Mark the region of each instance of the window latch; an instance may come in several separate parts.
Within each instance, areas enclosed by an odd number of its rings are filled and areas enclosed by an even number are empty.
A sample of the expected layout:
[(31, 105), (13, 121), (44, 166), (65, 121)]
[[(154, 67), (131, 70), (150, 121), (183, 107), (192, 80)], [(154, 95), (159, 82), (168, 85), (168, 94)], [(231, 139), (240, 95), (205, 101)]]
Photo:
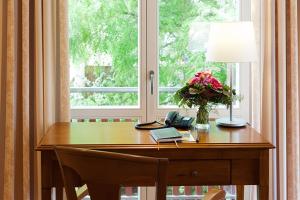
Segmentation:
[(151, 95), (153, 95), (153, 90), (154, 84), (153, 86), (154, 82), (154, 72), (152, 69), (149, 74), (151, 83), (151, 87), (150, 85), (151, 89), (150, 87)]

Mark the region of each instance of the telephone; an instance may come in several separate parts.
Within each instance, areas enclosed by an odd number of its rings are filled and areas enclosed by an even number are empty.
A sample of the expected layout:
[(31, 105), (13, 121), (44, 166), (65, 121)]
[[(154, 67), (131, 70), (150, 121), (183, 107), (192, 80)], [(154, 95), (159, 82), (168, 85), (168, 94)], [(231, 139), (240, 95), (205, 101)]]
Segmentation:
[[(157, 121), (155, 121), (147, 123), (137, 124), (135, 127), (136, 129), (149, 130), (165, 128), (172, 127), (183, 129), (189, 129), (191, 126), (194, 119), (193, 117), (181, 116), (180, 116), (179, 112), (175, 111), (174, 111), (167, 113), (167, 114), (165, 118), (165, 124), (163, 124)], [(159, 127), (149, 127), (151, 125), (156, 123), (163, 125)], [(149, 126), (148, 127), (144, 127), (147, 126)]]
[(178, 112), (174, 111), (171, 112), (167, 113), (165, 120), (165, 124), (169, 127), (172, 127), (186, 129), (190, 128), (193, 121), (194, 121), (194, 117), (180, 116)]

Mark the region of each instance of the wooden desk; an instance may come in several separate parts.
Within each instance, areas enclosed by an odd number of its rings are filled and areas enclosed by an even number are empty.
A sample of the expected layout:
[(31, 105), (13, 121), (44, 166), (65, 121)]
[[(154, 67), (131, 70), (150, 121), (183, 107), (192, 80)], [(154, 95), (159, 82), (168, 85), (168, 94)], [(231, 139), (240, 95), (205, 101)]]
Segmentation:
[[(140, 155), (169, 158), (170, 162), (168, 169), (168, 185), (259, 185), (259, 200), (268, 200), (269, 178), (269, 150), (275, 147), (268, 142), (258, 133), (253, 128), (249, 127), (234, 129), (216, 127), (213, 121), (211, 125), (210, 133), (203, 133), (199, 134), (199, 142), (187, 142), (179, 143), (179, 149), (174, 143), (162, 144), (158, 146), (149, 134), (149, 131), (139, 131), (134, 128), (134, 123), (128, 122), (109, 122), (99, 123), (94, 122), (90, 123), (57, 123), (50, 128), (38, 145), (37, 150), (41, 151), (42, 181), (42, 200), (51, 200), (51, 188), (56, 186), (57, 196), (60, 200), (62, 191), (62, 181), (57, 161), (53, 149), (54, 145), (60, 145), (112, 151)], [(195, 136), (198, 134), (194, 131), (191, 133)]]

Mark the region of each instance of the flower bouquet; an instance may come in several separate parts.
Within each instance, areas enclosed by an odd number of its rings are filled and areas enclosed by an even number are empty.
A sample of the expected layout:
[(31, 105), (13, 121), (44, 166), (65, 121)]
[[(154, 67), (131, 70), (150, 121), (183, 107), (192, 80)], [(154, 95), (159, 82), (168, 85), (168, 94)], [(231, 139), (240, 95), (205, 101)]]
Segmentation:
[(179, 106), (186, 106), (190, 108), (193, 107), (198, 107), (198, 110), (196, 120), (196, 126), (205, 127), (209, 128), (209, 113), (217, 104), (221, 104), (225, 105), (229, 107), (231, 103), (236, 97), (236, 92), (228, 86), (224, 84), (224, 85), (208, 71), (200, 72), (195, 74), (195, 76), (186, 83), (185, 86), (178, 90), (175, 94), (174, 98), (176, 102), (177, 102)]

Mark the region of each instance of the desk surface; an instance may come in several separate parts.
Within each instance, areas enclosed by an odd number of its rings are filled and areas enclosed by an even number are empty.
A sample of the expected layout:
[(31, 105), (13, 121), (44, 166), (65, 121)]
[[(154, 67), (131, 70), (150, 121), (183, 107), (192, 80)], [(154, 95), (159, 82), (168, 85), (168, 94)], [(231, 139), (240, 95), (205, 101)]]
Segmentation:
[[(143, 130), (136, 130), (134, 127), (134, 123), (130, 122), (81, 122), (79, 123), (55, 123), (44, 136), (38, 145), (37, 150), (41, 150), (52, 149), (54, 145), (69, 145), (75, 147), (77, 147), (111, 149), (118, 148), (116, 149), (129, 148), (140, 149), (147, 148), (158, 148), (156, 143), (149, 134), (149, 131)], [(196, 131), (191, 131), (192, 135), (195, 137), (199, 136), (199, 142), (185, 142), (179, 143), (179, 148), (256, 148), (269, 149), (275, 147), (262, 137), (263, 136), (254, 129), (248, 126), (243, 128), (227, 128), (217, 127), (214, 122), (211, 122), (210, 133), (201, 133), (198, 135)], [(176, 148), (175, 143), (166, 143), (160, 144), (160, 148)]]
[[(59, 172), (59, 167), (53, 149), (55, 145), (59, 145), (112, 151), (147, 156), (169, 158), (167, 181), (167, 185), (259, 185), (259, 200), (269, 200), (269, 149), (275, 148), (257, 132), (252, 128), (248, 126), (243, 128), (225, 128), (217, 127), (214, 122), (211, 122), (211, 128), (209, 133), (203, 133), (199, 134), (199, 142), (188, 142), (178, 143), (178, 147), (173, 143), (167, 143), (159, 144), (159, 152), (158, 146), (149, 134), (149, 131), (142, 131), (134, 129), (134, 123), (128, 122), (93, 122), (89, 123), (82, 122), (78, 123), (55, 123), (44, 136), (36, 149), (41, 151), (42, 189), (42, 199), (51, 200), (52, 187), (56, 187), (56, 195), (57, 199), (62, 199), (62, 179)], [(243, 199), (242, 190), (240, 190), (237, 200)], [(193, 137), (197, 137), (197, 131), (192, 131)], [(146, 183), (135, 182), (138, 186)]]

